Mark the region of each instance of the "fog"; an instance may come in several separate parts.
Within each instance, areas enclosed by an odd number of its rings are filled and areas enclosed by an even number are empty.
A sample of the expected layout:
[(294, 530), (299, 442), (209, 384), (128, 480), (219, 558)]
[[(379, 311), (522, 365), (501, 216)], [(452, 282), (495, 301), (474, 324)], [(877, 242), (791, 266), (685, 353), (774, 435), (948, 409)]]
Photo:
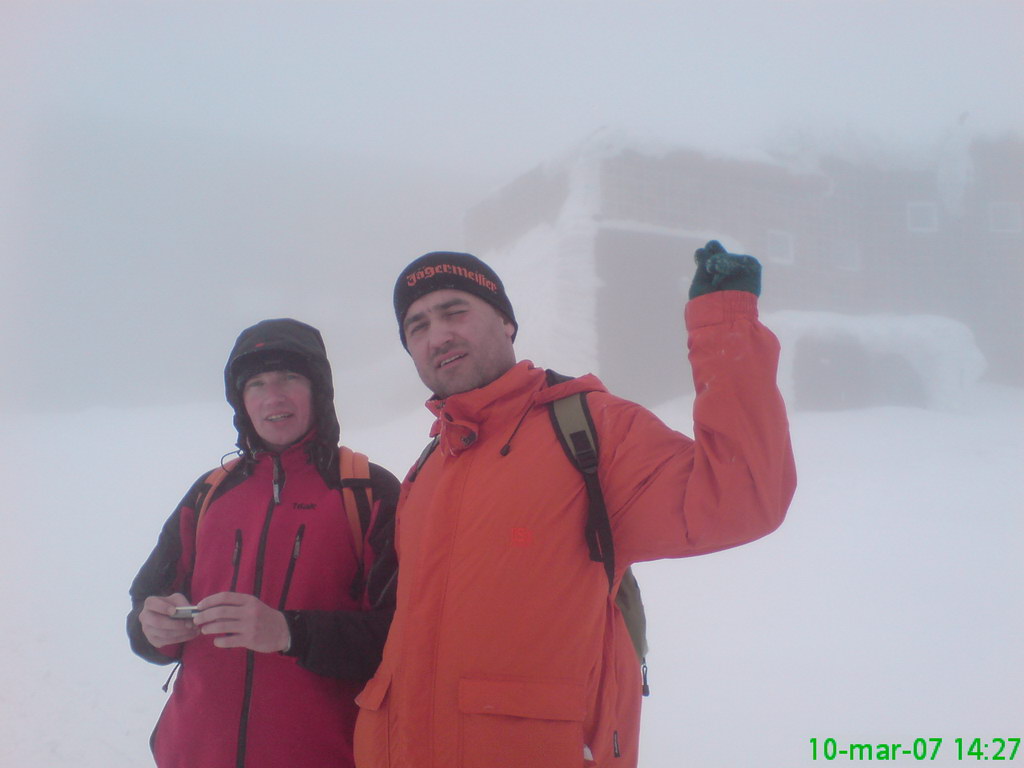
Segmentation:
[[(427, 250), (465, 248), (463, 218), (469, 208), (531, 168), (561, 155), (604, 127), (678, 146), (738, 155), (801, 141), (880, 146), (896, 156), (930, 151), (966, 113), (970, 135), (995, 135), (1024, 129), (1024, 103), (1019, 97), (1021, 5), (1013, 2), (484, 3), (5, 3), (1, 11), (0, 249), (5, 357), (20, 373), (4, 377), (0, 409), (73, 410), (87, 406), (212, 401), (222, 397), (218, 367), (239, 329), (266, 316), (296, 316), (321, 327), (339, 369), (395, 354), (397, 345), (390, 306), (391, 283), (401, 266)], [(393, 393), (395, 408), (420, 395), (414, 382)], [(342, 376), (342, 394), (360, 397)]]
[[(400, 267), (428, 250), (469, 248), (466, 214), (530, 170), (556, 166), (603, 136), (625, 137), (626, 146), (668, 146), (720, 157), (774, 157), (809, 147), (919, 167), (957, 135), (966, 141), (1024, 135), (1021, 39), (1024, 3), (992, 0), (824, 0), (633, 3), (619, 2), (111, 2), (5, 2), (0, 10), (0, 327), (3, 337), (4, 481), (15, 490), (0, 514), (4, 588), (15, 607), (0, 624), (10, 652), (0, 666), (1, 736), (14, 766), (139, 765), (162, 700), (163, 673), (131, 656), (120, 629), (130, 580), (176, 500), (233, 442), (220, 372), (237, 331), (265, 317), (293, 316), (322, 328), (334, 366), (343, 437), (401, 476), (425, 442), (425, 393), (399, 343), (390, 298)], [(761, 545), (697, 561), (646, 566), (660, 674), (645, 724), (646, 765), (670, 766), (687, 753), (706, 766), (808, 764), (807, 738), (841, 736), (854, 740), (1020, 736), (1021, 622), (1020, 514), (1011, 481), (1023, 457), (1021, 380), (993, 375), (991, 347), (974, 348), (970, 327), (933, 319), (909, 325), (930, 332), (918, 371), (942, 398), (792, 411), (801, 485), (787, 526)], [(587, 344), (574, 342), (566, 316), (553, 314), (559, 284), (535, 280), (528, 268), (562, 240), (537, 233), (494, 255), (520, 316), (519, 352), (569, 374), (593, 367), (620, 390), (615, 361), (598, 361), (600, 326), (583, 312)], [(891, 329), (802, 314), (772, 292), (773, 264), (766, 262), (764, 303), (790, 346), (806, 336), (809, 321), (842, 328), (891, 354)], [(921, 293), (954, 269), (958, 309), (995, 305), (968, 263), (930, 262), (919, 270)], [(673, 326), (639, 344), (682, 363), (682, 328)], [(1020, 306), (993, 319), (1006, 329), (985, 343), (1021, 348)], [(646, 403), (690, 435), (684, 380), (681, 397)], [(1019, 231), (1006, 251), (1010, 291), (1017, 290), (1022, 254)], [(693, 262), (684, 251), (672, 285), (680, 310)], [(921, 357), (922, 332), (898, 342)], [(755, 634), (767, 644), (751, 651), (744, 641)], [(695, 595), (679, 611), (678, 594)]]

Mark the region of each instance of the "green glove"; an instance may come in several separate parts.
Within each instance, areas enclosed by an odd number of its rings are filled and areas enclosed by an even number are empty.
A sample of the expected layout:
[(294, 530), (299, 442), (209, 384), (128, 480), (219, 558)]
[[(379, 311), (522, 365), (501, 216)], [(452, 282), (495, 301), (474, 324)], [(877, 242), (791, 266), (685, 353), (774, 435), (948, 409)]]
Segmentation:
[(694, 254), (697, 270), (689, 291), (690, 300), (711, 292), (727, 290), (741, 290), (751, 292), (756, 296), (760, 296), (761, 280), (761, 265), (755, 257), (728, 253), (717, 240), (711, 240)]

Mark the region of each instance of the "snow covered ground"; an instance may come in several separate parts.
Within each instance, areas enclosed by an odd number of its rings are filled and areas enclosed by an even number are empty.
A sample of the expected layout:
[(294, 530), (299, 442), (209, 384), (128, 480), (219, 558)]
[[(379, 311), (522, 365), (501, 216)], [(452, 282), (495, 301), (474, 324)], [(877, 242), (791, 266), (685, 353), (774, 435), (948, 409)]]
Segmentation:
[[(815, 766), (809, 740), (913, 745), (914, 739), (943, 738), (937, 765), (957, 765), (954, 738), (1024, 737), (1024, 620), (1020, 472), (1024, 462), (1024, 391), (984, 386), (968, 409), (959, 413), (900, 408), (791, 414), (801, 484), (786, 524), (772, 536), (746, 547), (693, 560), (642, 565), (638, 570), (648, 607), (652, 696), (645, 705), (643, 767)], [(0, 766), (16, 768), (133, 768), (149, 764), (147, 739), (164, 701), (166, 671), (132, 656), (123, 631), (129, 582), (153, 544), (163, 520), (197, 475), (234, 443), (226, 404), (9, 417), (2, 452), (4, 502), (0, 509), (3, 610), (0, 614)], [(347, 432), (344, 440), (401, 475), (419, 452), (429, 418), (417, 409), (375, 429)], [(689, 398), (656, 409), (665, 420), (690, 434)]]

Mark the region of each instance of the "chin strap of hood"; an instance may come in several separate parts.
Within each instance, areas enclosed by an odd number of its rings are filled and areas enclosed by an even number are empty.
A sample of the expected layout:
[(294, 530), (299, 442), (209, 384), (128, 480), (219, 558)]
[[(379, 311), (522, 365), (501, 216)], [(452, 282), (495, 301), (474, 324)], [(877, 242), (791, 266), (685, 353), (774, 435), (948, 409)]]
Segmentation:
[(265, 320), (242, 331), (235, 343), (225, 367), (225, 390), (227, 400), (234, 410), (234, 422), (238, 435), (237, 445), (244, 460), (251, 461), (257, 451), (264, 448), (245, 410), (241, 390), (248, 379), (259, 373), (271, 370), (291, 370), (306, 376), (311, 381), (314, 437), (308, 444), (309, 459), (324, 473), (330, 474), (336, 462), (334, 458), (340, 435), (340, 427), (334, 407), (333, 377), (322, 336), (316, 328), (289, 318)]

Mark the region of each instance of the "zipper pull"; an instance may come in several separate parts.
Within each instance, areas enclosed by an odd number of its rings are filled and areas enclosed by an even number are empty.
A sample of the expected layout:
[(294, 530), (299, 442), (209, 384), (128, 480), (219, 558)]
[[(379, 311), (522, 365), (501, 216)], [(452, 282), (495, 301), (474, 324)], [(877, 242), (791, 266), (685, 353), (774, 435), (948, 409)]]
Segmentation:
[(181, 665), (180, 661), (176, 662), (169, 675), (162, 687), (162, 691), (166, 693), (170, 686), (171, 682)]
[(648, 682), (648, 669), (645, 658), (641, 660), (642, 684), (642, 696), (646, 697), (650, 696), (650, 688)]
[(622, 756), (620, 746), (619, 738), (619, 734), (617, 730), (615, 730), (612, 735), (613, 737), (613, 755), (615, 758), (619, 758)]

